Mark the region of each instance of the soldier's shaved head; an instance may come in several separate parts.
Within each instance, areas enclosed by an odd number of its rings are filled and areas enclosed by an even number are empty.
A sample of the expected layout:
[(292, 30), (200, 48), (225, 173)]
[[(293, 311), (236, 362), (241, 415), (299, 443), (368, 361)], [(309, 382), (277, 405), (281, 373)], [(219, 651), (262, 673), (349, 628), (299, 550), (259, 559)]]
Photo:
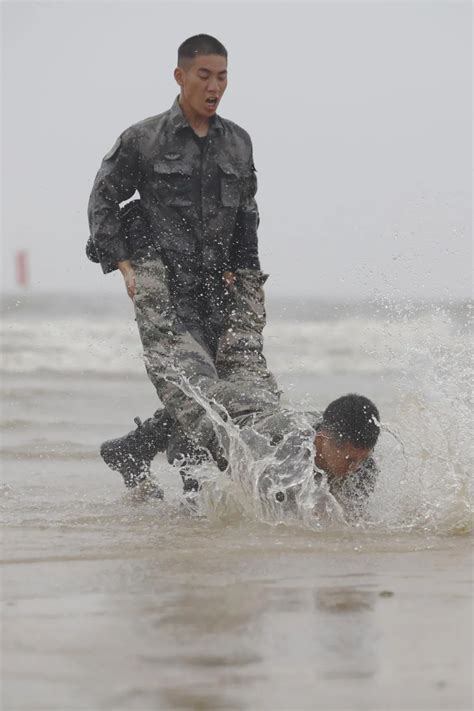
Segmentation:
[(181, 109), (195, 132), (202, 136), (206, 135), (210, 119), (215, 115), (220, 101), (227, 87), (227, 49), (216, 39), (208, 35), (200, 34), (189, 38), (182, 43), (178, 51), (178, 65), (174, 71), (174, 77), (180, 88), (180, 94), (179, 101)]
[(355, 394), (347, 394), (330, 403), (324, 412), (322, 425), (336, 440), (354, 445), (355, 447), (368, 448), (374, 448), (380, 432), (380, 418), (378, 410), (374, 403), (366, 397)]
[(315, 445), (316, 452), (315, 461), (317, 467), (323, 470), (331, 477), (343, 477), (360, 469), (369, 460), (380, 433), (379, 414), (377, 407), (368, 398), (355, 394), (347, 394), (330, 403), (323, 414), (322, 422), (316, 432)]
[(228, 54), (226, 49), (220, 41), (210, 35), (204, 34), (198, 34), (187, 39), (182, 43), (178, 49), (178, 66), (181, 68), (198, 56), (217, 55), (227, 58)]

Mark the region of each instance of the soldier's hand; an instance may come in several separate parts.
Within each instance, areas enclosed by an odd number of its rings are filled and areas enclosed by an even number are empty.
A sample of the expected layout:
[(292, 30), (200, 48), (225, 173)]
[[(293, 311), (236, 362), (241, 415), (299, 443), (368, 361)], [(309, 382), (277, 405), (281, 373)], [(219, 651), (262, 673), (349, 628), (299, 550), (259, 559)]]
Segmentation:
[(130, 297), (132, 301), (134, 300), (136, 289), (135, 273), (130, 261), (128, 260), (117, 262), (117, 265), (123, 276), (128, 296)]
[(227, 288), (230, 288), (234, 286), (236, 281), (236, 274), (232, 272), (228, 271), (225, 271), (223, 275), (223, 279), (224, 283)]

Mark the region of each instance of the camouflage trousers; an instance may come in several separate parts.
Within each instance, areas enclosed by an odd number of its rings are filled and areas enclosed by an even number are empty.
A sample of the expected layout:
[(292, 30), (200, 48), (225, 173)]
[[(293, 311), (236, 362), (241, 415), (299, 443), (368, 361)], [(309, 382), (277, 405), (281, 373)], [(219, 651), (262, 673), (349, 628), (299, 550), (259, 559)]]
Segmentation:
[(249, 413), (262, 413), (271, 412), (278, 408), (280, 394), (275, 379), (268, 369), (262, 352), (263, 340), (262, 333), (266, 320), (263, 286), (267, 277), (257, 270), (238, 270), (232, 291), (226, 324), (218, 342), (215, 360), (179, 319), (171, 297), (167, 270), (161, 258), (157, 256), (151, 259), (138, 260), (134, 262), (136, 281), (135, 312), (148, 374), (164, 407), (190, 440), (214, 453), (217, 443), (216, 434), (219, 418), (212, 418), (204, 405), (208, 404), (223, 417), (239, 418)]

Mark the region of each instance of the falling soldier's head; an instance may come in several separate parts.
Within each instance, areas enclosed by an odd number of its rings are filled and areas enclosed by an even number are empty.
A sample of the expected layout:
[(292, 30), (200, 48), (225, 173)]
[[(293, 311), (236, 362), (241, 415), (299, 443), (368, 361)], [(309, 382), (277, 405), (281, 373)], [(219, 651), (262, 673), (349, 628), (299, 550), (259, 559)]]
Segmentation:
[(330, 403), (323, 414), (322, 422), (317, 431), (315, 442), (316, 450), (315, 462), (317, 467), (323, 470), (329, 475), (337, 477), (344, 476), (360, 468), (367, 459), (371, 456), (380, 432), (379, 413), (377, 408), (372, 401), (363, 396), (355, 394), (348, 394), (337, 399)]

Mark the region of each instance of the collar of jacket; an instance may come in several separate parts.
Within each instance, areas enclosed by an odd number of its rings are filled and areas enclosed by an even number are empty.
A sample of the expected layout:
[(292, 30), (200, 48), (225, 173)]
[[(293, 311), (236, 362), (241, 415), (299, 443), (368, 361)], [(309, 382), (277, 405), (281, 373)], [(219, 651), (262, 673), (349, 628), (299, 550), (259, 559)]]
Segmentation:
[[(179, 102), (179, 95), (175, 100), (170, 110), (170, 119), (172, 123), (174, 131), (176, 132), (185, 128), (190, 128), (192, 129), (181, 108)], [(224, 125), (222, 119), (216, 114), (210, 121), (210, 130), (224, 131)]]

